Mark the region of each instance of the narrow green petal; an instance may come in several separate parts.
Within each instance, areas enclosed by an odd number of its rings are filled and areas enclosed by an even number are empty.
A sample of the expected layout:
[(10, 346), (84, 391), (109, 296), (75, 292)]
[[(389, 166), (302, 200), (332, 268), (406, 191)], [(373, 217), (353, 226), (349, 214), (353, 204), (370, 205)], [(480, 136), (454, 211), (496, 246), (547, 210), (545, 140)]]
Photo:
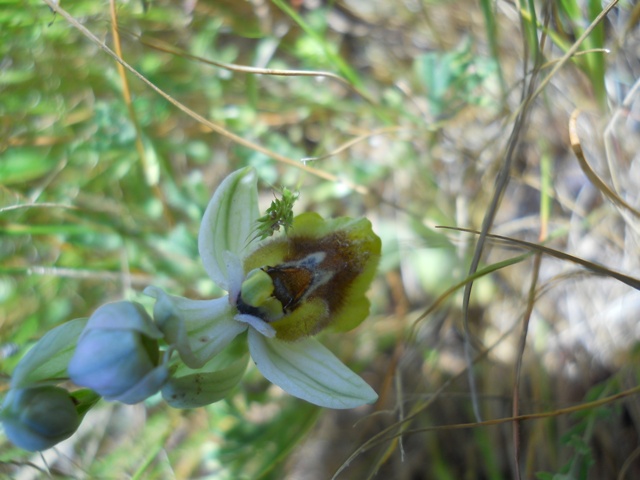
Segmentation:
[(341, 409), (351, 408), (375, 402), (378, 397), (374, 390), (360, 377), (343, 364), (337, 357), (315, 339), (307, 338), (291, 343), (274, 338), (270, 339), (249, 328), (248, 336), (250, 353), (259, 371), (270, 381), (292, 395), (322, 407)]
[(242, 258), (242, 251), (247, 247), (254, 224), (259, 215), (258, 206), (257, 175), (252, 166), (236, 171), (227, 176), (216, 190), (204, 214), (199, 233), (198, 243), (199, 251), (205, 270), (212, 280), (221, 287), (229, 291), (230, 287), (229, 280), (228, 261), (225, 257), (225, 252), (231, 252)]

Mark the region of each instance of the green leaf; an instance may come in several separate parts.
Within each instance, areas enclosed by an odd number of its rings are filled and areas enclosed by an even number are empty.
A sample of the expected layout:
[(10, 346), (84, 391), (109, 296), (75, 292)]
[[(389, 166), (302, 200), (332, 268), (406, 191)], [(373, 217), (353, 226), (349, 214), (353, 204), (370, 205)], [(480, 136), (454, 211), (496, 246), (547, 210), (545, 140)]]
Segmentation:
[(40, 148), (28, 147), (18, 147), (16, 148), (11, 148), (2, 153), (2, 158), (0, 162), (0, 184), (8, 185), (31, 181), (45, 175), (55, 167), (55, 162), (47, 157), (48, 152)]

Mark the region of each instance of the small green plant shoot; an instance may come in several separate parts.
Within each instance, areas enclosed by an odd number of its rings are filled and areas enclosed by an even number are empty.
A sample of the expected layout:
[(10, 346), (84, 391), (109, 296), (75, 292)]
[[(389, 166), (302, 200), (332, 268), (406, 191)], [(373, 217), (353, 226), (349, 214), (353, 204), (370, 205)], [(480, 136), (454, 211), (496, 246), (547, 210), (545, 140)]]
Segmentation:
[(280, 198), (275, 197), (270, 206), (266, 211), (265, 215), (257, 219), (256, 234), (250, 241), (257, 239), (263, 240), (271, 236), (282, 227), (286, 235), (289, 229), (292, 225), (293, 221), (293, 206), (299, 197), (299, 192), (293, 192), (284, 186), (281, 191), (282, 197)]

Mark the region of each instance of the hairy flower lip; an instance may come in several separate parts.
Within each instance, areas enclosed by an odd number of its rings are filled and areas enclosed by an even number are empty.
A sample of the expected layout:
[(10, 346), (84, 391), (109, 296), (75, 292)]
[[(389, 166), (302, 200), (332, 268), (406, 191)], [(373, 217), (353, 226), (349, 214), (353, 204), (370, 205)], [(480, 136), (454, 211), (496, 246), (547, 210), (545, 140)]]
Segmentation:
[(283, 313), (290, 313), (303, 301), (318, 288), (330, 281), (334, 276), (336, 272), (325, 272), (321, 273), (318, 268), (327, 256), (327, 252), (314, 252), (297, 261), (285, 262), (275, 266), (268, 266), (261, 268), (271, 277), (274, 287), (274, 297), (278, 299), (282, 305)]
[(328, 327), (336, 331), (347, 331), (356, 327), (368, 316), (369, 306), (366, 291), (375, 273), (381, 249), (380, 240), (373, 232), (369, 221), (364, 218), (353, 219), (345, 217), (327, 220), (314, 213), (304, 213), (294, 218), (290, 233), (259, 245), (243, 259), (245, 273), (261, 267), (271, 274), (275, 288), (274, 295), (285, 305), (283, 317), (276, 319), (270, 319), (279, 339), (290, 341), (316, 334)]

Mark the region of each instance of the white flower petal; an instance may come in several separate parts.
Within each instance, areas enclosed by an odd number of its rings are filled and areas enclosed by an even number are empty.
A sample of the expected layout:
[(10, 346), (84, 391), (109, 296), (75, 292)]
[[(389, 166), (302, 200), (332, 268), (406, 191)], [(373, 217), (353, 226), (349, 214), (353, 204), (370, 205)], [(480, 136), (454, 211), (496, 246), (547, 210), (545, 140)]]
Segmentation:
[(255, 316), (247, 314), (239, 314), (234, 317), (238, 321), (247, 324), (252, 327), (256, 330), (262, 335), (266, 337), (271, 338), (275, 337), (276, 333), (275, 329), (270, 325), (266, 322), (259, 318)]
[(250, 353), (259, 370), (268, 380), (277, 385), (290, 394), (322, 407), (341, 409), (351, 408), (375, 402), (378, 396), (366, 382), (347, 367), (325, 347), (314, 338), (307, 338), (291, 343), (265, 337), (253, 329), (249, 329), (248, 336)]
[(224, 179), (215, 192), (204, 214), (199, 233), (198, 243), (199, 251), (205, 270), (214, 282), (228, 291), (230, 290), (229, 275), (225, 252), (231, 252), (242, 258), (241, 253), (248, 245), (254, 224), (259, 215), (258, 206), (257, 175), (253, 168), (248, 167), (232, 173)]
[(168, 344), (175, 346), (185, 364), (191, 368), (199, 368), (228, 345), (236, 336), (247, 328), (246, 324), (241, 323), (234, 320), (237, 309), (229, 304), (227, 297), (210, 300), (192, 300), (167, 294), (158, 287), (147, 287), (143, 293), (157, 299), (154, 308), (154, 319), (163, 333)]

